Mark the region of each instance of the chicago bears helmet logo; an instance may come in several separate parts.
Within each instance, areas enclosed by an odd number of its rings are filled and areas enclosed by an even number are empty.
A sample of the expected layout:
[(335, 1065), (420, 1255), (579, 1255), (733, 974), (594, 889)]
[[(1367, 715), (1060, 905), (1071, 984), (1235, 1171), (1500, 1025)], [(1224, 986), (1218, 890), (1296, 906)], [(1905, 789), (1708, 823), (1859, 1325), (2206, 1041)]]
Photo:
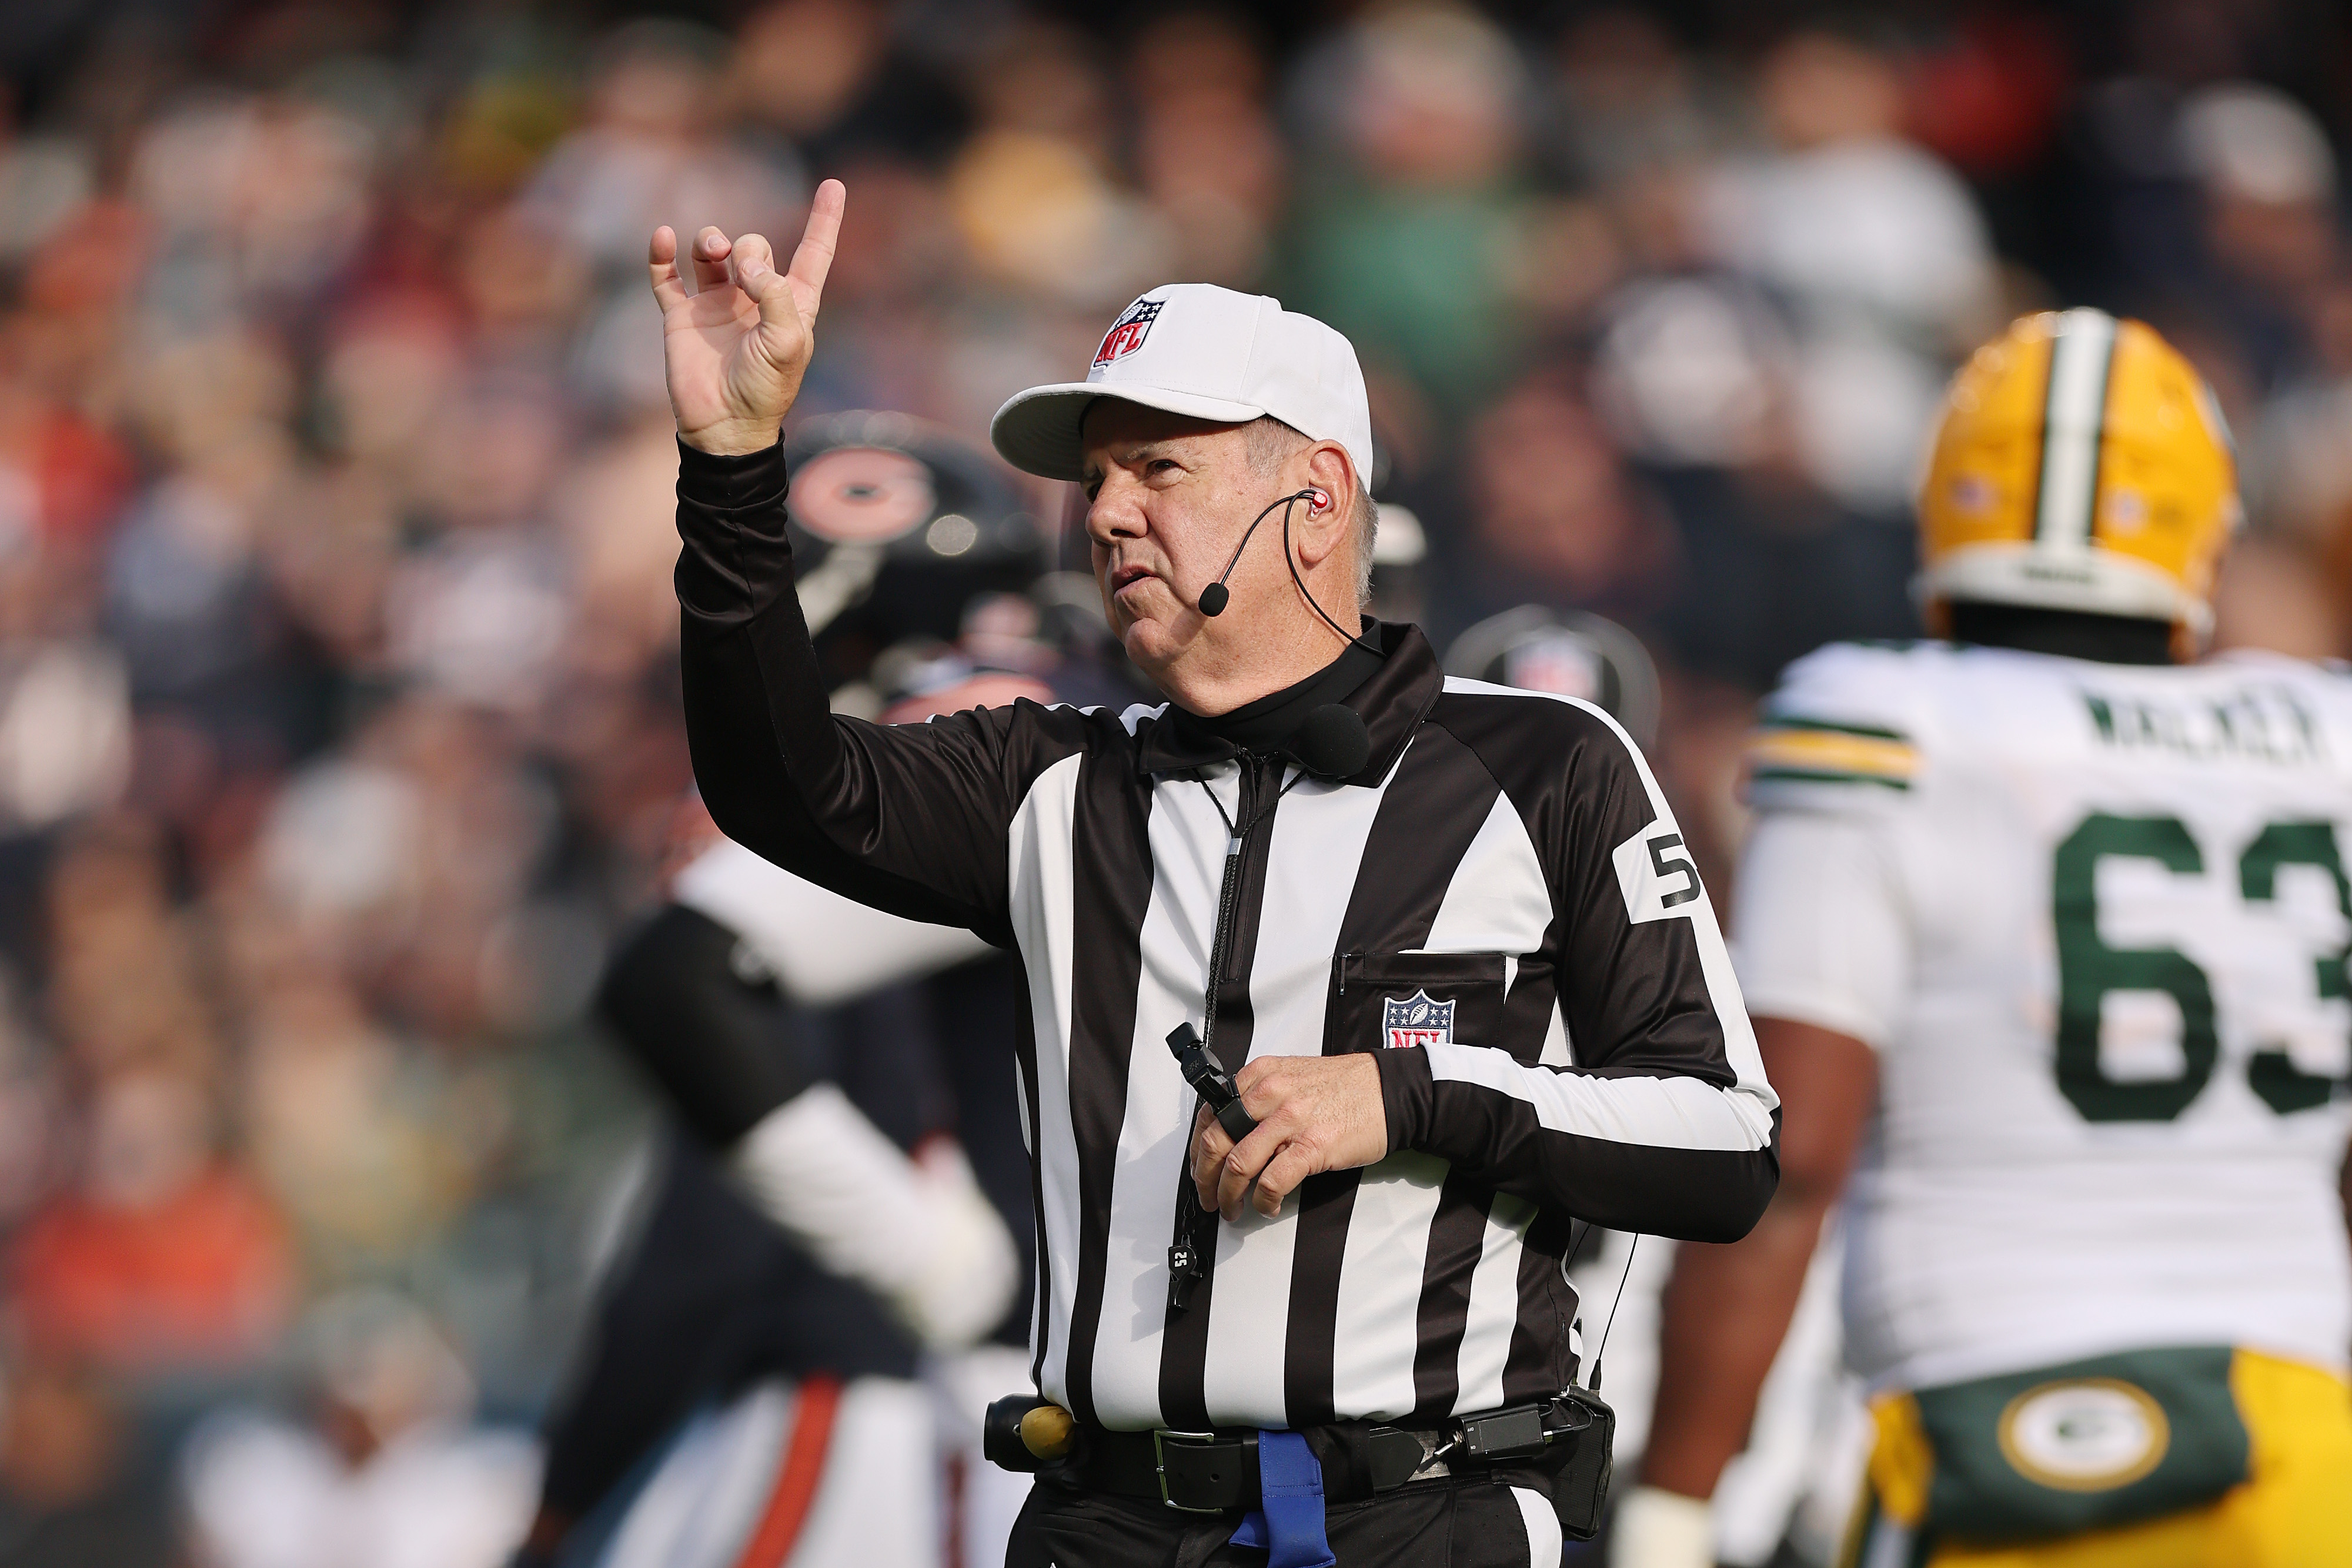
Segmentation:
[(1163, 301), (1143, 298), (1136, 301), (1124, 312), (1105, 336), (1092, 362), (1093, 368), (1101, 368), (1137, 350), (1142, 346), (1150, 327), (1161, 310)]
[(1423, 988), (1407, 998), (1383, 998), (1383, 1044), (1389, 1048), (1406, 1048), (1453, 1043), (1455, 1000), (1435, 1000)]

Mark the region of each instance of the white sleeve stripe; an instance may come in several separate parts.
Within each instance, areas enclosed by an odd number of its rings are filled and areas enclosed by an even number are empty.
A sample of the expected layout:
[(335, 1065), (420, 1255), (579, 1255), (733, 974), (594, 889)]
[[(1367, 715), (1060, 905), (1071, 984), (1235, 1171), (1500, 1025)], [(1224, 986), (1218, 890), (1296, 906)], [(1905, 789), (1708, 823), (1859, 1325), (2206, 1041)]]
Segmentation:
[(1606, 1078), (1522, 1067), (1504, 1051), (1491, 1048), (1444, 1044), (1425, 1047), (1434, 1082), (1474, 1084), (1528, 1104), (1545, 1130), (1622, 1144), (1680, 1149), (1747, 1153), (1767, 1147), (1771, 1138), (1770, 1108), (1745, 1085), (1727, 1091), (1686, 1075)]

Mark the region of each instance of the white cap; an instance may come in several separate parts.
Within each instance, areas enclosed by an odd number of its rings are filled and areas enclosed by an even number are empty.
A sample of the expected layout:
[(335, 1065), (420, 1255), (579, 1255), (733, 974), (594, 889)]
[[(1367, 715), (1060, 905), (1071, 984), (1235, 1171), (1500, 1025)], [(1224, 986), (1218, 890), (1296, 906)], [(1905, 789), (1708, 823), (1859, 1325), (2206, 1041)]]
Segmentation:
[(1353, 348), (1343, 335), (1314, 318), (1285, 310), (1278, 300), (1203, 284), (1172, 284), (1149, 290), (1123, 310), (1102, 340), (1085, 382), (1033, 387), (1006, 401), (992, 420), (991, 435), (997, 451), (1017, 468), (1052, 479), (1078, 480), (1082, 474), (1081, 421), (1093, 401), (1107, 396), (1215, 423), (1242, 423), (1270, 415), (1311, 438), (1335, 440), (1348, 451), (1362, 484), (1371, 483), (1372, 443), (1365, 382)]

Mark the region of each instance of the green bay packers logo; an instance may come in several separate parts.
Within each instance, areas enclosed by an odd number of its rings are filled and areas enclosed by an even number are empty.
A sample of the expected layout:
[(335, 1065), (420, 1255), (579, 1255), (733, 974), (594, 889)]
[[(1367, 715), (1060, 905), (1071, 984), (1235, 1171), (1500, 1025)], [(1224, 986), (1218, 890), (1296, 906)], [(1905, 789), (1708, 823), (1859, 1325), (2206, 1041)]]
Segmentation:
[(2042, 1384), (2018, 1396), (2002, 1410), (1998, 1431), (2000, 1450), (2010, 1465), (2027, 1479), (2049, 1488), (2077, 1492), (2110, 1490), (2147, 1476), (2163, 1458), (2170, 1444), (2169, 1424), (2157, 1401), (2137, 1385), (2118, 1379), (2093, 1378)]

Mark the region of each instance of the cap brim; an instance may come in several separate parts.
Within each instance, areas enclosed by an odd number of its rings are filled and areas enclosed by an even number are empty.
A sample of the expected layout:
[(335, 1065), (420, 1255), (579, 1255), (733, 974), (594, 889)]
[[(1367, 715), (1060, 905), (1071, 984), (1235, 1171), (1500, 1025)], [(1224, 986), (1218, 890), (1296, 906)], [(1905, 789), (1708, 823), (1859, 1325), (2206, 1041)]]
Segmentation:
[(1001, 407), (992, 421), (991, 440), (997, 452), (1015, 468), (1052, 479), (1078, 481), (1083, 474), (1082, 423), (1088, 408), (1097, 399), (1109, 398), (1222, 424), (1244, 423), (1264, 416), (1263, 407), (1135, 383), (1113, 382), (1063, 383), (1032, 388), (1014, 395)]

